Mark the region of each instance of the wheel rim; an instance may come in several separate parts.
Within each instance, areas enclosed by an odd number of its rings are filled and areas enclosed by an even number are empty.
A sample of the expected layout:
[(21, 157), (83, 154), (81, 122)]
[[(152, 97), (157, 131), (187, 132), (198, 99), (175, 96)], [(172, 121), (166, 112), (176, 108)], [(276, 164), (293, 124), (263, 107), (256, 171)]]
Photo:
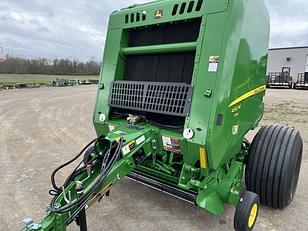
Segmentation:
[(255, 223), (257, 216), (258, 209), (258, 205), (255, 203), (254, 203), (251, 209), (248, 221), (248, 227), (251, 228), (252, 228)]

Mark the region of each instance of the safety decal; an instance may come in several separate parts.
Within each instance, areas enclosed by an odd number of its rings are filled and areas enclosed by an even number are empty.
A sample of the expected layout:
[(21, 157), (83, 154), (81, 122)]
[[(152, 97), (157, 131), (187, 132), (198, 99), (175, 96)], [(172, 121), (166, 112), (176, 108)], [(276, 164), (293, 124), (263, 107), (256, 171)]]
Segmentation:
[(164, 150), (176, 153), (181, 153), (180, 144), (179, 140), (177, 138), (173, 137), (168, 137), (162, 136), (163, 146)]

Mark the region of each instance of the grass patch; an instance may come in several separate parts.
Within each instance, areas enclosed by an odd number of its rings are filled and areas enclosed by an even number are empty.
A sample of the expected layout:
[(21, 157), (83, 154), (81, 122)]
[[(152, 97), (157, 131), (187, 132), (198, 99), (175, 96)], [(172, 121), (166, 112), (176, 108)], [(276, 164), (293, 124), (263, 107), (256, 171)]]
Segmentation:
[(31, 83), (36, 84), (45, 83), (43, 84), (49, 83), (56, 79), (57, 78), (61, 78), (73, 80), (95, 80), (99, 79), (99, 76), (94, 75), (78, 76), (73, 76), (53, 75), (40, 75), (20, 74), (0, 74), (0, 86), (6, 84), (26, 83)]

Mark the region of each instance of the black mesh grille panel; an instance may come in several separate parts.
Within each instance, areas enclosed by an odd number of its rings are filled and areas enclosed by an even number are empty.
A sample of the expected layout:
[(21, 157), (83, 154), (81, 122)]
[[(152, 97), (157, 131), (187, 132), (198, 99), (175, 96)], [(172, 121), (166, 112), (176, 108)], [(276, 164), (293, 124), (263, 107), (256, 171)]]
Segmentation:
[(188, 84), (182, 83), (143, 82), (121, 81), (116, 81), (111, 84), (109, 99), (109, 105), (116, 108), (131, 109), (140, 111), (151, 112), (169, 115), (183, 116), (183, 117), (187, 116), (189, 111), (192, 94), (192, 86)]
[(152, 26), (147, 27), (143, 27), (132, 30), (129, 31), (129, 46), (131, 47), (147, 45), (167, 44), (171, 43), (192, 42), (196, 41), (198, 39), (201, 22), (201, 18), (200, 18), (189, 21), (181, 22), (170, 24), (163, 24)]
[[(165, 82), (177, 82), (190, 84), (191, 82), (194, 68), (195, 52), (178, 52), (176, 53), (153, 54), (137, 55), (132, 55), (125, 57), (125, 67), (123, 80), (132, 81), (142, 81)], [(128, 30), (129, 38), (129, 47), (133, 47), (164, 44), (190, 42), (194, 42), (198, 40), (201, 21), (201, 17), (187, 21), (182, 21), (171, 24), (170, 23), (162, 24), (134, 29)]]
[(126, 61), (124, 76), (124, 80), (133, 81), (142, 81), (165, 82), (180, 82), (190, 84), (192, 79), (195, 57), (195, 53), (179, 53), (175, 54), (148, 55), (127, 56)]

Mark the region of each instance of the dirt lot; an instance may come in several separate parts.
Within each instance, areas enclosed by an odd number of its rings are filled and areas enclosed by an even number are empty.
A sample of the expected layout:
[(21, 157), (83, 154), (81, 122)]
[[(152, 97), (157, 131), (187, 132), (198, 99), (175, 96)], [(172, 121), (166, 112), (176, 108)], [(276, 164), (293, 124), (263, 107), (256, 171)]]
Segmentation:
[[(50, 187), (50, 174), (53, 169), (78, 152), (89, 141), (96, 136), (91, 121), (96, 91), (96, 86), (81, 86), (83, 87), (60, 88), (44, 88), (40, 89), (3, 91), (0, 92), (0, 193), (0, 230), (19, 230), (22, 226), (21, 220), (26, 217), (34, 217), (36, 222), (42, 217), (51, 197), (47, 194)], [(196, 207), (187, 203), (128, 180), (124, 181), (113, 189), (110, 197), (88, 210), (89, 230), (95, 231), (102, 230), (232, 230), (234, 208), (227, 206), (225, 214), (219, 217), (215, 217)], [(308, 193), (308, 159), (308, 91), (274, 89), (267, 91), (265, 116), (262, 124), (278, 123), (295, 127), (300, 130), (305, 142), (305, 151), (297, 194), (293, 203), (283, 211), (276, 211), (262, 207), (255, 230), (308, 230)], [(74, 225), (68, 230), (78, 230)], [(59, 178), (63, 178), (67, 174), (64, 172)]]

